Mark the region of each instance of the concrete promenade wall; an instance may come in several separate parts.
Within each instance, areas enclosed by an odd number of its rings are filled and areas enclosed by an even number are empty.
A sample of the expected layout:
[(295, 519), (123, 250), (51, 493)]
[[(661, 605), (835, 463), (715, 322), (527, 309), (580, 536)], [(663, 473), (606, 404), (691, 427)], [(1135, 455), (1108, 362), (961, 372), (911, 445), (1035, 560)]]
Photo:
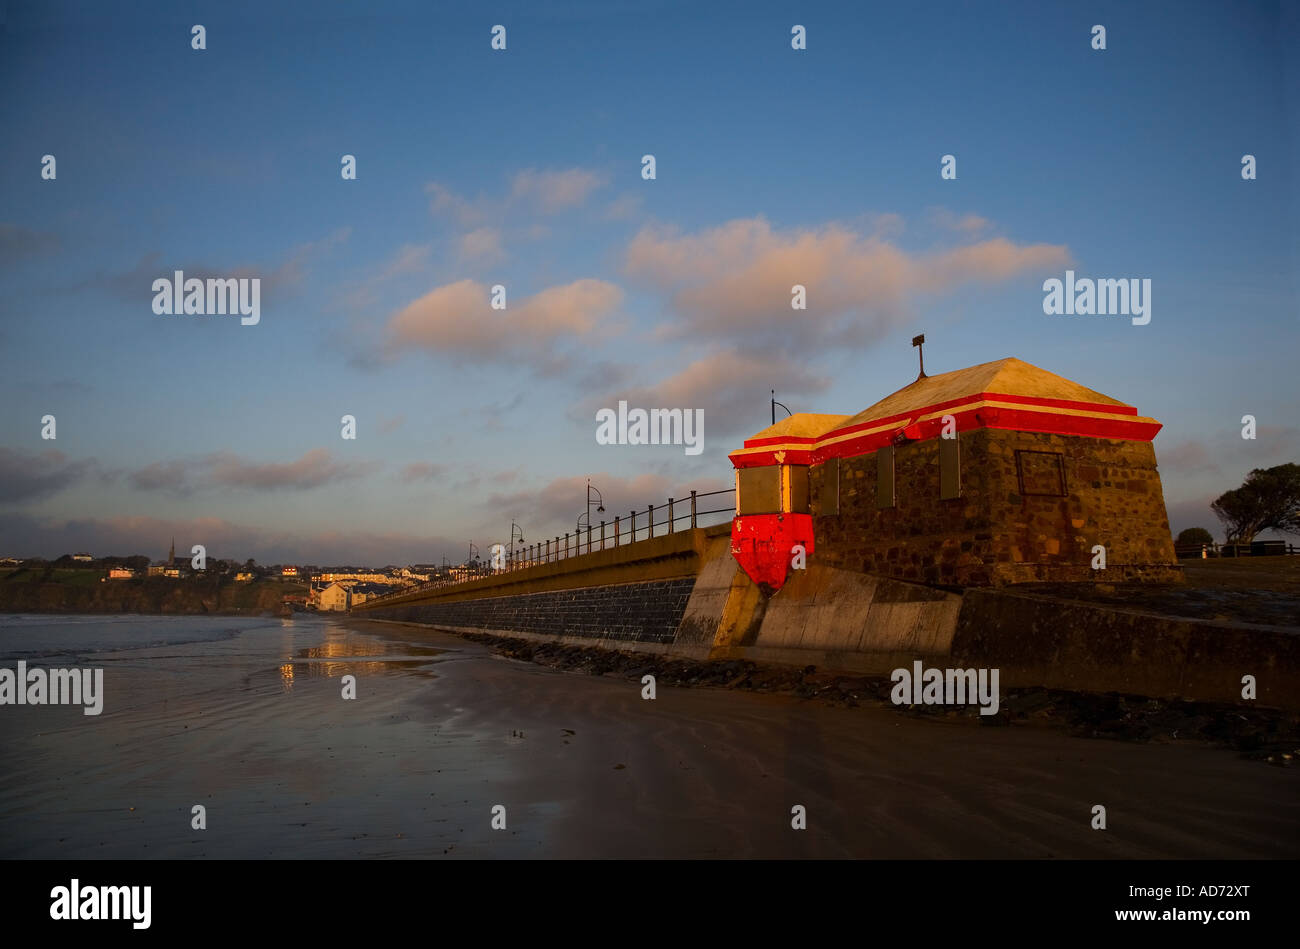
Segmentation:
[(488, 630), (508, 634), (529, 633), (551, 638), (566, 636), (581, 640), (609, 640), (611, 644), (634, 643), (672, 644), (695, 581), (691, 577), (683, 578), (441, 602), (402, 604), (382, 611), (382, 618), (462, 630)]
[(745, 659), (884, 676), (917, 660), (943, 668), (997, 667), (1002, 689), (1035, 686), (1197, 700), (1240, 701), (1242, 675), (1256, 676), (1259, 705), (1300, 709), (1300, 632), (1269, 627), (1248, 627), (1065, 601), (1007, 589), (969, 589), (960, 593), (814, 563), (793, 574), (779, 594), (766, 599), (730, 556), (729, 526), (688, 531), (463, 584), (367, 604), (353, 612), (362, 618), (418, 623), (461, 632), (484, 632), (537, 640), (669, 654), (696, 659)]
[(708, 544), (730, 529), (726, 526), (676, 532), (629, 545), (585, 554), (448, 587), (416, 592), (362, 605), (353, 612), (364, 618), (424, 624), (457, 631), (473, 631), (588, 644), (608, 643), (615, 648), (644, 648), (662, 652), (671, 646), (685, 615)]
[(1035, 685), (1083, 691), (1110, 691), (1202, 701), (1242, 702), (1242, 676), (1249, 674), (1257, 679), (1256, 705), (1300, 709), (1300, 630), (1195, 619), (1055, 599), (1009, 590), (967, 590), (952, 646), (953, 661), (963, 667), (997, 665), (1003, 687)]

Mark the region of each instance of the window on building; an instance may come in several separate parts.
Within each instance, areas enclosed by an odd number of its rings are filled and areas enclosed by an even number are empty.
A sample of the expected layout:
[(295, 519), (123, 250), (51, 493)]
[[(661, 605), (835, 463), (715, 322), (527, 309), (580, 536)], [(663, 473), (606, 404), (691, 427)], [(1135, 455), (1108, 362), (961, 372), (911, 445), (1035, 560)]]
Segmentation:
[(767, 466), (763, 467), (742, 468), (737, 470), (737, 515), (780, 513), (781, 487), (780, 466)]
[(809, 469), (807, 465), (781, 466), (788, 479), (789, 501), (789, 512), (808, 514), (810, 509)]
[(895, 492), (894, 447), (890, 445), (881, 447), (876, 453), (877, 469), (877, 485), (876, 506), (880, 509), (894, 508), (896, 504)]
[(1066, 496), (1067, 492), (1062, 454), (1058, 452), (1049, 452), (1029, 450), (1016, 450), (1016, 456), (1020, 493), (1025, 496)]
[(821, 482), (821, 488), (818, 498), (818, 509), (817, 513), (823, 516), (833, 516), (839, 514), (840, 458), (831, 458), (820, 466)]
[(810, 513), (810, 494), (808, 465), (775, 465), (737, 470), (738, 514), (743, 515), (782, 513)]

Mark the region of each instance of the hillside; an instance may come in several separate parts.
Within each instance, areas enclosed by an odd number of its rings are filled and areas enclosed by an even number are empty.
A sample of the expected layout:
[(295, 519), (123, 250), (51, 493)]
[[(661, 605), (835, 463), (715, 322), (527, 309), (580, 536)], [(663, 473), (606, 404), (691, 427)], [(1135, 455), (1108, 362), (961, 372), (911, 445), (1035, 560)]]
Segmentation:
[(308, 588), (304, 584), (269, 581), (236, 582), (213, 575), (181, 579), (153, 577), (101, 581), (103, 569), (44, 569), (18, 568), (0, 573), (0, 612), (111, 613), (178, 614), (279, 612), (284, 596), (305, 594)]

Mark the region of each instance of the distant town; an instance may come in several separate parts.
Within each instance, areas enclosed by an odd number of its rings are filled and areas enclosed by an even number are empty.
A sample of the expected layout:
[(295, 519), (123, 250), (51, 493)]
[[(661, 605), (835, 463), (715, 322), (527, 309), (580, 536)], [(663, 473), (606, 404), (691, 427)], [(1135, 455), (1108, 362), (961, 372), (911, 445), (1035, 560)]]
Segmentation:
[(456, 582), (480, 575), (485, 567), (475, 559), (462, 564), (414, 564), (405, 566), (361, 567), (351, 565), (322, 567), (314, 564), (258, 564), (254, 559), (243, 560), (207, 558), (201, 570), (190, 557), (176, 555), (174, 544), (165, 558), (155, 561), (144, 555), (120, 556), (97, 556), (89, 552), (66, 553), (56, 559), (0, 557), (0, 577), (8, 579), (20, 572), (48, 580), (59, 578), (54, 574), (73, 571), (82, 576), (97, 572), (99, 582), (141, 581), (153, 578), (181, 580), (203, 578), (211, 582), (245, 584), (276, 582), (286, 584), (284, 595), (279, 598), (286, 608), (341, 613), (372, 598), (428, 584)]

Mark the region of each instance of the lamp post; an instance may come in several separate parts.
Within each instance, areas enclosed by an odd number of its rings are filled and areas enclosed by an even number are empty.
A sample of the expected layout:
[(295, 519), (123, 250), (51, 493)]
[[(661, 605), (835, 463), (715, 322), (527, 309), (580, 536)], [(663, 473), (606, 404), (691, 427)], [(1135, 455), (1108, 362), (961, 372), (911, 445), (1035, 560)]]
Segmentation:
[(522, 544), (524, 541), (524, 536), (521, 528), (512, 519), (510, 542), (510, 558), (513, 563), (513, 549), (517, 534), (518, 541)]
[(591, 485), (590, 479), (587, 480), (587, 491), (586, 510), (578, 516), (576, 528), (580, 531), (583, 527), (584, 518), (588, 529), (590, 528), (591, 518), (592, 493), (595, 492), (598, 501), (597, 512), (604, 512), (603, 501), (603, 497), (600, 491)]

